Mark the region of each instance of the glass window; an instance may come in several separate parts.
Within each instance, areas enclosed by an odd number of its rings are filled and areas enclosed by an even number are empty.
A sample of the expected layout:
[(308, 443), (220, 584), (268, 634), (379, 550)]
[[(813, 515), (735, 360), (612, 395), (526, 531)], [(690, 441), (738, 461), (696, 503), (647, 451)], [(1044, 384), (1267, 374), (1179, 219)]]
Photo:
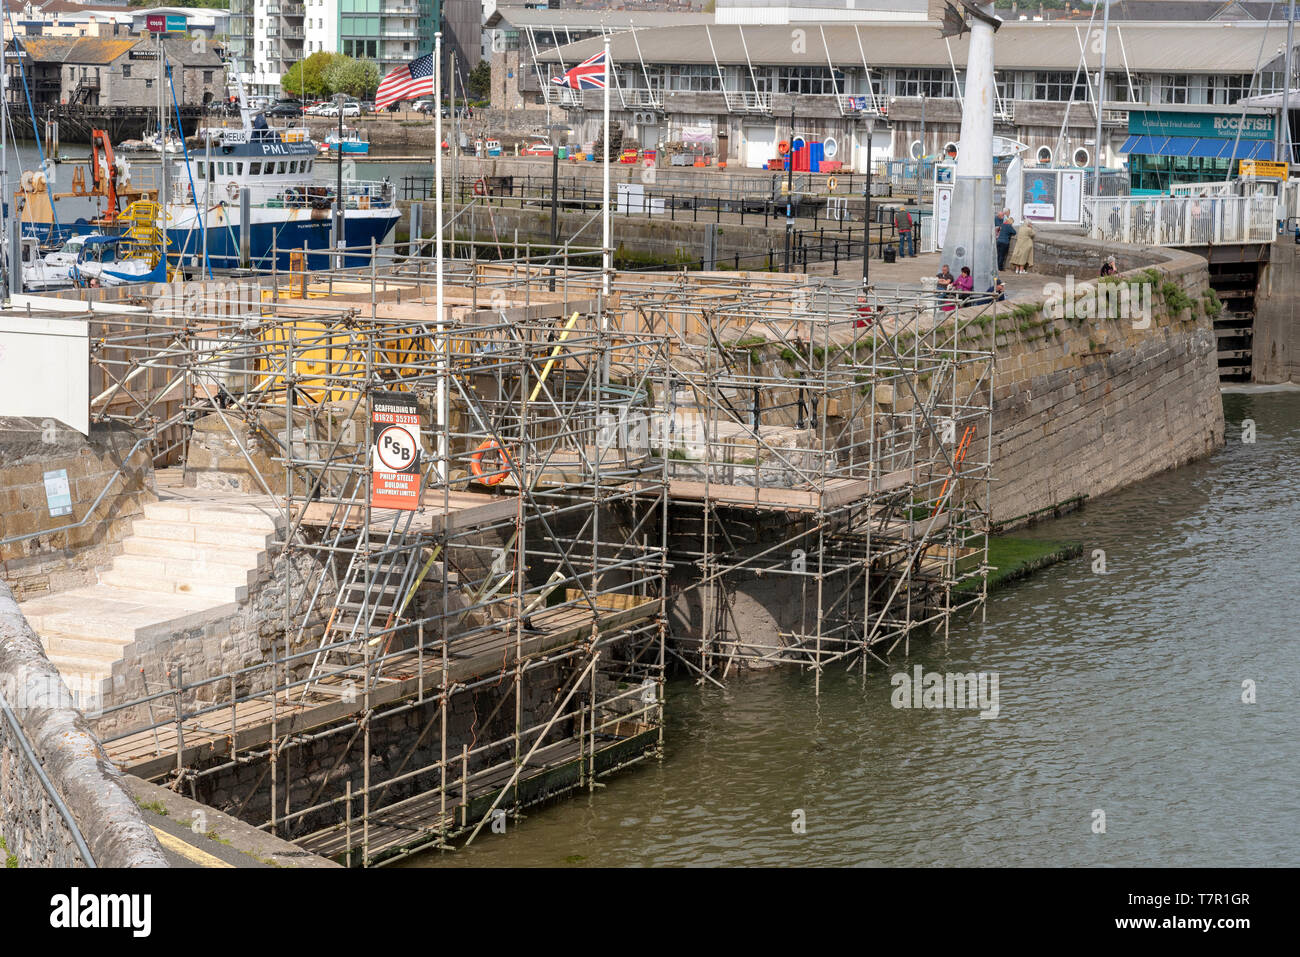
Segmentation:
[(843, 92), (845, 88), (845, 77), (842, 71), (836, 71), (833, 76), (828, 68), (816, 67), (787, 67), (779, 69), (777, 77), (777, 92), (792, 94), (821, 95)]
[(250, 175), (261, 175), (262, 166), (261, 162), (251, 162), (249, 171)]
[(1160, 102), (1168, 104), (1184, 104), (1189, 102), (1189, 78), (1185, 75), (1169, 75), (1162, 78), (1160, 86)]
[(1076, 72), (1039, 72), (1034, 75), (1033, 98), (1042, 101), (1061, 102), (1076, 101), (1085, 102), (1090, 99), (1087, 79), (1081, 71), (1076, 79)]

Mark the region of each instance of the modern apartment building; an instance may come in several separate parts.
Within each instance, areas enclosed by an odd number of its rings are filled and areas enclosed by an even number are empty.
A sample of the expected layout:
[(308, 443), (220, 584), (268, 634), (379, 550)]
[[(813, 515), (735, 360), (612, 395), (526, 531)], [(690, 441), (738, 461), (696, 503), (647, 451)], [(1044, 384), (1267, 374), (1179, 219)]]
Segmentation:
[(442, 23), (446, 50), (457, 52), (458, 70), (466, 76), (480, 58), (481, 0), (231, 0), (230, 50), (240, 65), (246, 89), (249, 93), (272, 94), (279, 93), (281, 77), (294, 63), (315, 52), (332, 51), (375, 62), (381, 75), (432, 49), (437, 25)]

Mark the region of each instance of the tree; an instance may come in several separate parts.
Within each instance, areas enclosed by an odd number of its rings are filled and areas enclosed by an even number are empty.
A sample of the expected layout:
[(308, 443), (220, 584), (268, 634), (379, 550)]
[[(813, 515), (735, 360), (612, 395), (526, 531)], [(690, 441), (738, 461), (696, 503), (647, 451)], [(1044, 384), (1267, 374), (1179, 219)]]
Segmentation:
[(470, 74), (468, 80), (467, 87), (470, 98), (476, 100), (489, 100), (491, 93), (491, 66), (486, 60), (480, 60)]
[(325, 78), (326, 71), (341, 54), (327, 51), (319, 51), (312, 54), (304, 60), (292, 65), (281, 80), (282, 88), (291, 95), (302, 97), (324, 97), (331, 92)]
[(359, 60), (345, 56), (338, 56), (329, 65), (324, 74), (324, 83), (330, 93), (344, 93), (358, 98), (367, 96), (377, 89), (379, 82), (378, 66), (374, 62)]
[[(620, 123), (611, 121), (610, 128), (610, 137), (609, 156), (611, 164), (618, 162), (622, 152), (623, 131)], [(603, 130), (597, 136), (593, 148), (593, 154), (598, 162), (604, 159)]]

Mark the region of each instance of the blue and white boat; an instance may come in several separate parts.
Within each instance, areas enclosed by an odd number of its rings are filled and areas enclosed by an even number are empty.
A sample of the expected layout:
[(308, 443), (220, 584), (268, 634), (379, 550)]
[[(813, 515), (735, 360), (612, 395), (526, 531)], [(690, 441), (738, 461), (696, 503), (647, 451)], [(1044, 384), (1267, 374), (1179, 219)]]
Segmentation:
[[(280, 269), (289, 269), (291, 254), (306, 250), (308, 269), (328, 269), (336, 184), (316, 181), (314, 171), (317, 151), (305, 129), (277, 129), (269, 127), (261, 114), (251, 121), (246, 111), (243, 128), (218, 130), (209, 147), (200, 145), (173, 169), (167, 213), (168, 259), (175, 265), (203, 269), (206, 231), (206, 260), (212, 268), (238, 268), (242, 234), (247, 228), (250, 260), (253, 268), (270, 269), (275, 258)], [(344, 242), (350, 248), (367, 251), (346, 256), (346, 266), (367, 265), (371, 242), (383, 243), (399, 219), (395, 190), (391, 182), (345, 181), (343, 187)], [(248, 197), (249, 223), (242, 220), (241, 210), (245, 193)]]
[(353, 128), (344, 128), (343, 135), (341, 141), (338, 132), (330, 133), (319, 146), (320, 152), (326, 155), (339, 152), (341, 143), (342, 153), (346, 155), (368, 155), (370, 145), (365, 133)]

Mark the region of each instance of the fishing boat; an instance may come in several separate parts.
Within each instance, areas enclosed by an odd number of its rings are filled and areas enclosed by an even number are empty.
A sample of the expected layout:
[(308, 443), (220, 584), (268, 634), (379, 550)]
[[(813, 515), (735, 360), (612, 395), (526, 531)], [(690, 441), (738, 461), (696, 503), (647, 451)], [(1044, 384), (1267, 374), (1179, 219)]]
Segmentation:
[(342, 154), (363, 155), (368, 154), (370, 147), (367, 136), (364, 132), (354, 128), (345, 128), (341, 141), (338, 132), (328, 134), (324, 141), (317, 146), (322, 154), (338, 153), (341, 147)]
[[(168, 257), (175, 264), (198, 269), (211, 268), (232, 268), (240, 266), (240, 245), (247, 228), (250, 264), (255, 268), (270, 268), (274, 258), (281, 269), (289, 269), (292, 254), (306, 250), (309, 269), (327, 268), (337, 188), (335, 182), (316, 182), (314, 166), (318, 152), (305, 128), (279, 129), (270, 127), (261, 113), (254, 117), (245, 109), (243, 127), (220, 129), (205, 145), (190, 152), (174, 169), (167, 211)], [(349, 266), (368, 264), (371, 242), (383, 242), (399, 220), (395, 187), (387, 180), (380, 182), (347, 180), (343, 182), (342, 199), (345, 246), (368, 250), (345, 257)], [(243, 221), (246, 201), (248, 221)]]

